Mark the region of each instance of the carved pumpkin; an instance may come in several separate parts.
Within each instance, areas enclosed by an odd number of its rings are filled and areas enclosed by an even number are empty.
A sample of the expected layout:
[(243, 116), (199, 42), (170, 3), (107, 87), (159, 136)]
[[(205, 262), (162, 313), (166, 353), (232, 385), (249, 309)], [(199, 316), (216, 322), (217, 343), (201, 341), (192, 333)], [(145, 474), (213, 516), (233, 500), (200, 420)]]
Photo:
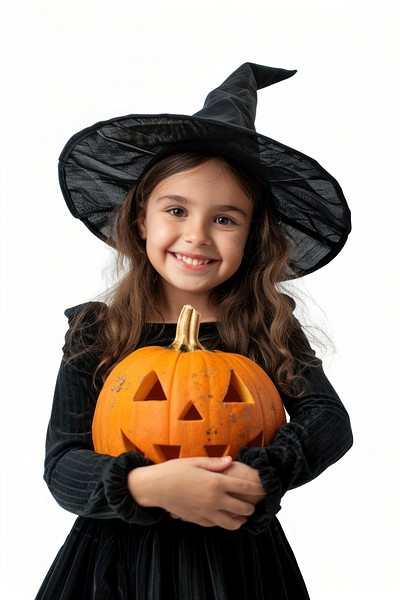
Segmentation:
[(133, 450), (140, 453), (156, 463), (177, 457), (230, 455), (235, 459), (241, 446), (262, 446), (269, 443), (286, 420), (283, 405), (277, 389), (263, 370), (256, 364), (244, 356), (218, 351), (209, 351), (200, 345), (198, 338), (200, 315), (191, 306), (184, 306), (177, 325), (177, 333), (173, 344), (167, 348), (151, 346), (136, 350), (119, 363), (110, 373), (99, 396), (93, 420), (93, 440), (95, 451), (116, 456), (126, 451)]

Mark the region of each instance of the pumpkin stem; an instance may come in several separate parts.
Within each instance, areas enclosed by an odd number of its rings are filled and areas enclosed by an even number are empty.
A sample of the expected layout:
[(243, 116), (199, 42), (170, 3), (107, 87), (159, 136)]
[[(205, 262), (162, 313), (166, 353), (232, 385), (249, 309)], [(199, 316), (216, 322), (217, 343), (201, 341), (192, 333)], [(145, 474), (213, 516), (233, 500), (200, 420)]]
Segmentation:
[(186, 352), (195, 351), (197, 350), (208, 351), (205, 347), (201, 345), (198, 338), (199, 334), (200, 320), (200, 314), (191, 305), (184, 305), (178, 319), (175, 338), (173, 342), (168, 348), (175, 351)]

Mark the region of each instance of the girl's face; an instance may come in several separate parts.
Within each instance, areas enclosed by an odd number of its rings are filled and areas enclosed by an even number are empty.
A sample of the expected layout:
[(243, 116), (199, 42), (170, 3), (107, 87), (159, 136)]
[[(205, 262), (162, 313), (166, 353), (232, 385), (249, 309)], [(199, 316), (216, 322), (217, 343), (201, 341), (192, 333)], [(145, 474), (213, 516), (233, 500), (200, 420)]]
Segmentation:
[(146, 250), (149, 259), (161, 278), (161, 308), (164, 318), (175, 318), (184, 303), (191, 303), (201, 312), (206, 309), (208, 297), (211, 290), (232, 276), (240, 266), (250, 227), (253, 209), (252, 202), (234, 175), (216, 162), (208, 162), (195, 168), (167, 177), (155, 187), (140, 215), (141, 220), (139, 227), (142, 239), (146, 240)]

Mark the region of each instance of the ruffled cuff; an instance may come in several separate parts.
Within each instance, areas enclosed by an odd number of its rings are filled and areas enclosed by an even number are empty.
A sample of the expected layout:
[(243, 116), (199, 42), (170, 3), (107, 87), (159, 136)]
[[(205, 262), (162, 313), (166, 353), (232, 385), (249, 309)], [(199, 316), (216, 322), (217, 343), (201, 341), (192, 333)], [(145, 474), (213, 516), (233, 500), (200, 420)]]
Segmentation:
[(121, 455), (109, 463), (104, 474), (104, 490), (105, 496), (109, 505), (114, 511), (118, 517), (128, 522), (143, 525), (151, 525), (159, 521), (165, 512), (162, 508), (143, 508), (136, 503), (130, 494), (127, 485), (127, 478), (130, 471), (134, 468), (151, 465), (151, 461), (133, 452), (128, 452)]
[[(238, 459), (239, 461), (255, 469), (259, 472), (261, 482), (267, 494), (265, 499), (256, 505), (255, 511), (251, 517), (243, 527), (256, 535), (261, 533), (268, 528), (270, 520), (280, 511), (281, 507), (280, 503), (283, 495), (282, 486), (275, 468), (268, 464), (265, 454), (260, 448), (252, 448), (244, 447), (239, 450)], [(260, 456), (261, 452), (264, 455)]]

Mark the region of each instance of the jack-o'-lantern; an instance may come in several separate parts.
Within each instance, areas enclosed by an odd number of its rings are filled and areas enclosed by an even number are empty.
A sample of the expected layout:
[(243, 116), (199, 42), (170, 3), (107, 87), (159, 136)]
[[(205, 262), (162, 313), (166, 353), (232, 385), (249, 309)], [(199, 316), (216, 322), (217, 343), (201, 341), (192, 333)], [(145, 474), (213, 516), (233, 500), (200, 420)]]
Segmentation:
[(184, 306), (177, 324), (176, 338), (170, 347), (144, 347), (133, 352), (114, 367), (106, 380), (97, 402), (93, 423), (93, 440), (95, 451), (116, 456), (131, 449), (156, 462), (162, 462), (172, 458), (196, 456), (218, 456), (229, 455), (236, 459), (239, 448), (243, 446), (263, 446), (269, 443), (286, 420), (282, 401), (272, 381), (256, 363), (241, 355), (205, 349), (198, 341), (200, 314), (190, 306)]

